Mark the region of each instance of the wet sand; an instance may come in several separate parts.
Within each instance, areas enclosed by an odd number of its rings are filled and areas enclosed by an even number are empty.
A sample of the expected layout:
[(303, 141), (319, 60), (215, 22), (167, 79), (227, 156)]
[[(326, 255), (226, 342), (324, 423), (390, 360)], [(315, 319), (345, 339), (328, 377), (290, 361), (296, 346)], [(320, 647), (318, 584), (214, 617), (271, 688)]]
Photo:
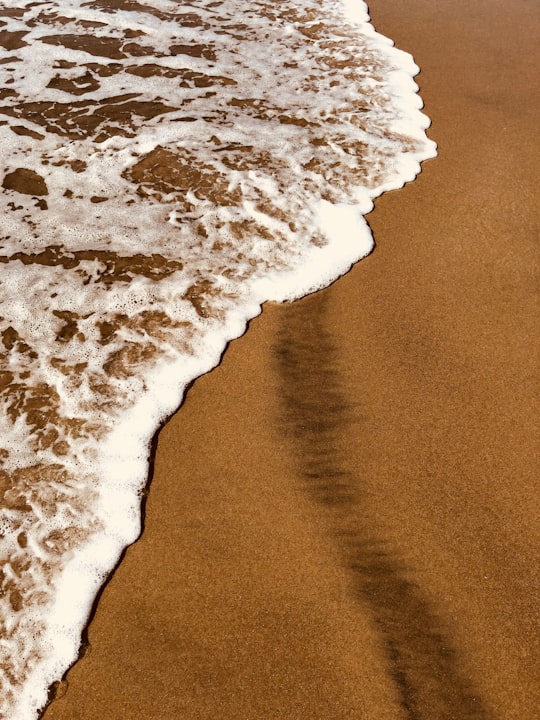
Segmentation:
[(538, 564), (540, 543), (538, 491), (534, 481), (537, 407), (533, 401), (539, 362), (533, 340), (539, 315), (536, 284), (538, 103), (534, 96), (539, 55), (535, 39), (540, 14), (532, 2), (485, 0), (476, 3), (373, 0), (370, 9), (376, 28), (413, 53), (423, 71), (418, 80), (440, 154), (412, 185), (381, 197), (369, 219), (378, 245), (374, 253), (327, 290), (288, 306), (267, 306), (245, 336), (231, 344), (218, 369), (194, 383), (181, 410), (159, 434), (142, 539), (130, 548), (101, 596), (88, 631), (89, 651), (68, 675), (45, 720), (260, 720), (344, 720), (526, 720), (539, 708)]

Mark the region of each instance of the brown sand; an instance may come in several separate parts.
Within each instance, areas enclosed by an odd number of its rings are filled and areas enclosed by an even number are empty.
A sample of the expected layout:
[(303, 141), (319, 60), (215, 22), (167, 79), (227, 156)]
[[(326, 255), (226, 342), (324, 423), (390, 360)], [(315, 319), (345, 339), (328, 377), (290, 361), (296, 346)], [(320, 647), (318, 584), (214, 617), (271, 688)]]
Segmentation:
[(537, 131), (538, 4), (528, 1), (373, 0), (371, 10), (376, 28), (413, 53), (423, 71), (419, 81), (440, 154), (413, 184), (381, 198), (369, 219), (378, 244), (375, 253), (328, 290), (285, 307), (268, 306), (243, 338), (232, 344), (219, 368), (194, 384), (182, 409), (160, 435), (142, 539), (130, 549), (102, 595), (88, 634), (91, 650), (70, 672), (45, 720), (298, 720), (470, 720), (531, 720), (540, 706), (538, 611), (539, 507), (533, 477), (536, 450), (533, 390), (539, 362), (532, 339), (538, 314), (534, 269), (538, 148)]

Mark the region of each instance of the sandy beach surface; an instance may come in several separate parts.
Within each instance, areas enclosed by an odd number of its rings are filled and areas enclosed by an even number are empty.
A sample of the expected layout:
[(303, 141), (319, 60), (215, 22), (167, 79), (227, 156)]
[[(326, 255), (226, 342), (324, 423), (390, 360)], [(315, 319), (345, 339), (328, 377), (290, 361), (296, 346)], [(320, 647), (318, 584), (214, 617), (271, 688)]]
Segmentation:
[(286, 306), (268, 305), (243, 337), (231, 344), (218, 368), (193, 384), (182, 408), (159, 434), (141, 539), (131, 547), (100, 596), (88, 633), (86, 654), (68, 674), (43, 718), (51, 720), (531, 720), (540, 706), (538, 592), (540, 534), (538, 492), (535, 484), (538, 354), (533, 340), (538, 323), (538, 289), (535, 278), (538, 202), (538, 4), (528, 1), (373, 0), (369, 6), (375, 27), (413, 55), (423, 71), (418, 79), (439, 152), (413, 184), (379, 199), (369, 219), (377, 244), (375, 252), (327, 290)]

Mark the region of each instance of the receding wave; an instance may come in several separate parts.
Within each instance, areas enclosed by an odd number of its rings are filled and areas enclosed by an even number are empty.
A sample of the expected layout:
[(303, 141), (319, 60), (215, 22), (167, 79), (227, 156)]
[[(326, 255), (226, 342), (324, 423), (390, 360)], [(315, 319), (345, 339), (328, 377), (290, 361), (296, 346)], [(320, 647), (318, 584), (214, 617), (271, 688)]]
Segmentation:
[(227, 342), (241, 333), (264, 301), (291, 299), (329, 283), (373, 247), (363, 215), (372, 208), (372, 198), (415, 177), (420, 161), (435, 154), (412, 78), (417, 70), (411, 58), (372, 30), (363, 2), (333, 0), (238, 0), (178, 2), (170, 0), (3, 0), (0, 10), (0, 210), (0, 705), (0, 718), (32, 719), (45, 703), (49, 684), (60, 678), (77, 654), (81, 632), (98, 588), (140, 529), (139, 503), (146, 476), (150, 440), (160, 421), (179, 405), (186, 384), (216, 364)]

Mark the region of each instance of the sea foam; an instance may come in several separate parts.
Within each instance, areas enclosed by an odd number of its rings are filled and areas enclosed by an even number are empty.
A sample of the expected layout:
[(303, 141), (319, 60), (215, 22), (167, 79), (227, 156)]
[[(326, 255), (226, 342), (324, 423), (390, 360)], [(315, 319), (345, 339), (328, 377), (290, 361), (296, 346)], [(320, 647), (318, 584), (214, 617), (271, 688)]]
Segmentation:
[(371, 210), (374, 197), (415, 178), (422, 160), (435, 155), (413, 78), (418, 70), (411, 57), (372, 29), (365, 4), (357, 0), (239, 0), (176, 2), (169, 0), (3, 0), (0, 10), (0, 211), (0, 717), (11, 720), (35, 719), (46, 702), (49, 685), (60, 679), (79, 652), (81, 634), (98, 590), (124, 550), (140, 533), (140, 500), (147, 476), (151, 439), (162, 421), (180, 405), (186, 384), (216, 365), (228, 341), (242, 334), (265, 300), (288, 301), (328, 284), (372, 250), (372, 237), (363, 216)]

